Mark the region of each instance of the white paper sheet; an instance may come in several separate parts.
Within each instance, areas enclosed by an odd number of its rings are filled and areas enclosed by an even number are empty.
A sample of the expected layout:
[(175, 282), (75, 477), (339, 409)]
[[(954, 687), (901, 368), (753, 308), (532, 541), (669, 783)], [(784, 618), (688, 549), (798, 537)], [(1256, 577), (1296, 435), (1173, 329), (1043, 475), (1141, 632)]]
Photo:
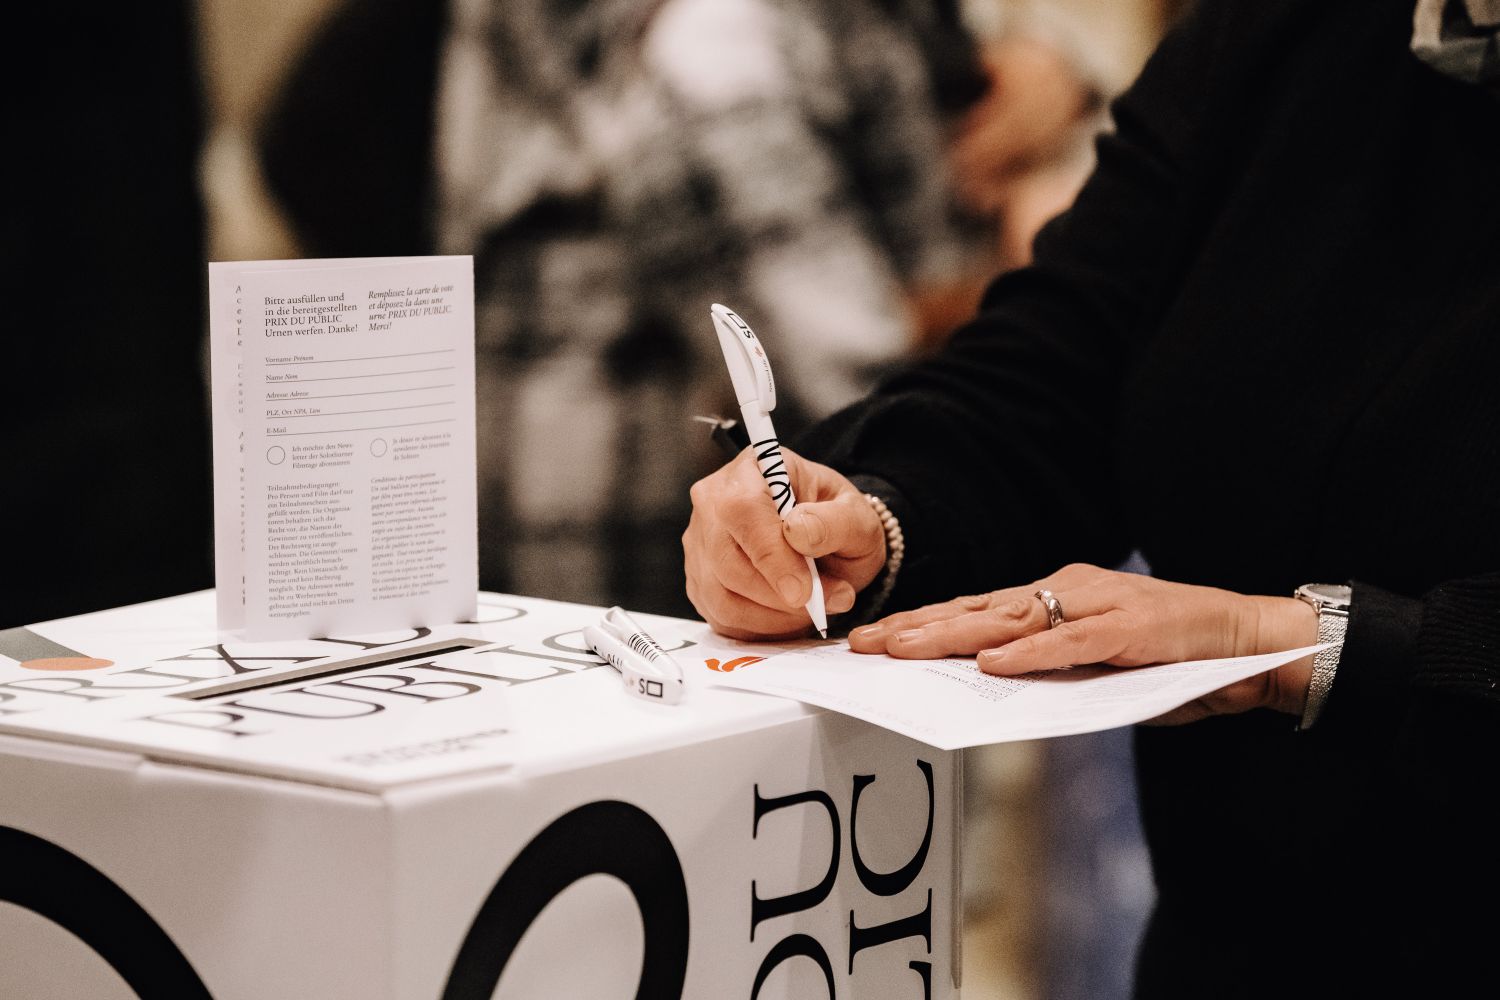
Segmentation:
[(249, 639), (282, 639), (459, 621), (473, 616), (477, 589), (472, 260), (468, 256), (358, 260), (216, 264), (210, 266), (215, 444), (216, 554), (221, 629), (243, 628)]
[[(261, 643), (222, 639), (213, 627), (212, 595), (206, 592), (0, 632), (0, 733), (38, 734), (184, 761), (356, 787), (381, 787), (464, 771), (516, 766), (529, 775), (593, 764), (630, 752), (651, 752), (799, 717), (806, 709), (784, 698), (841, 712), (945, 749), (1098, 730), (1146, 720), (1210, 691), (1312, 652), (1316, 647), (1263, 656), (1132, 669), (1082, 668), (1023, 678), (988, 677), (970, 660), (906, 661), (851, 653), (844, 643), (753, 644), (729, 641), (700, 623), (643, 614), (636, 616), (684, 670), (687, 691), (680, 706), (630, 696), (620, 674), (587, 650), (580, 630), (599, 621), (603, 608), (483, 593), (473, 622), (321, 639)], [(90, 663), (65, 669), (24, 658), (38, 640)]]
[(1212, 691), (1306, 656), (1321, 646), (1264, 655), (1180, 663), (1130, 669), (1092, 666), (1013, 677), (990, 676), (980, 671), (973, 657), (920, 661), (853, 653), (844, 642), (773, 646), (733, 642), (704, 629), (686, 633), (698, 642), (693, 669), (720, 686), (791, 698), (859, 718), (945, 750), (1106, 730), (1151, 719)]

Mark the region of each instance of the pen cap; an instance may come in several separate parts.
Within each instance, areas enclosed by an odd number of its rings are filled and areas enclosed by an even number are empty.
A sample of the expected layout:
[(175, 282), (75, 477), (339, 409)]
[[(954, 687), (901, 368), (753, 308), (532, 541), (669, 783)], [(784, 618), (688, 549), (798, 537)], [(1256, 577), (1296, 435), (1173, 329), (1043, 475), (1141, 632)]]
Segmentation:
[(775, 408), (775, 385), (769, 360), (760, 342), (748, 325), (734, 311), (720, 304), (712, 304), (711, 314), (734, 387), (738, 404), (742, 406), (758, 400), (763, 411), (768, 413)]
[(615, 606), (609, 609), (601, 620), (598, 627), (615, 640), (629, 648), (636, 654), (648, 662), (653, 663), (671, 659), (666, 651), (646, 629), (621, 607)]

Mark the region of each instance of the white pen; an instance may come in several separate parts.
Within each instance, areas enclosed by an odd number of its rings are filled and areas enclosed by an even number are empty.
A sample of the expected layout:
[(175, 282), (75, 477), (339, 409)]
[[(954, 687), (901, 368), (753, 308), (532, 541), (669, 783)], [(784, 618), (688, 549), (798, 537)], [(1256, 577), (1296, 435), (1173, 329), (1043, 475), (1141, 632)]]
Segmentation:
[(684, 690), (684, 681), (681, 668), (660, 645), (621, 608), (611, 608), (598, 626), (585, 626), (583, 636), (586, 644), (620, 672), (628, 693), (646, 700), (674, 704), (680, 701)]
[[(762, 346), (751, 329), (735, 312), (720, 304), (713, 304), (711, 313), (733, 384), (741, 415), (761, 472), (780, 517), (785, 520), (796, 506), (796, 500), (770, 413), (776, 406), (775, 385), (769, 361)], [(809, 556), (805, 559), (811, 574), (812, 590), (805, 607), (815, 627), (823, 638), (827, 638), (827, 622), (823, 591), (815, 560)]]

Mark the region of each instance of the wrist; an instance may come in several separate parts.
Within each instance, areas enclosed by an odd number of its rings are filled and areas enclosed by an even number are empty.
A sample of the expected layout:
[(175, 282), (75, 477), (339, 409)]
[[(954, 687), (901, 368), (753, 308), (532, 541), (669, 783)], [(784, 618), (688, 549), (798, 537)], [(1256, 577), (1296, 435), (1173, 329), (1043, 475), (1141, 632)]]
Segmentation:
[(905, 551), (904, 535), (899, 520), (882, 498), (875, 493), (864, 493), (862, 497), (878, 521), (881, 540), (882, 563), (871, 582), (875, 585), (874, 608), (877, 612), (882, 609), (892, 590), (904, 559)]
[(1352, 592), (1348, 584), (1308, 583), (1296, 589), (1295, 598), (1308, 604), (1314, 611), (1317, 621), (1317, 641), (1326, 647), (1315, 654), (1302, 712), (1298, 726), (1299, 731), (1310, 728), (1317, 720), (1330, 693), (1338, 667), (1350, 614)]
[(1248, 598), (1252, 605), (1254, 626), (1249, 631), (1249, 647), (1238, 650), (1236, 655), (1251, 655), (1276, 652), (1317, 644), (1318, 614), (1308, 603), (1294, 597), (1253, 596)]
[(870, 622), (880, 617), (893, 589), (904, 558), (905, 548), (904, 537), (899, 520), (881, 496), (867, 492), (859, 495), (859, 502), (877, 522), (880, 539), (878, 547), (879, 557), (867, 579), (861, 572), (861, 582), (856, 586), (857, 596), (854, 606), (847, 612), (839, 616), (836, 626), (838, 632), (845, 633), (850, 629)]
[[(1278, 652), (1317, 644), (1318, 614), (1312, 607), (1300, 599), (1263, 596), (1249, 597), (1255, 610), (1255, 625), (1251, 647), (1243, 652), (1249, 654)], [(1309, 655), (1282, 666), (1271, 672), (1266, 707), (1298, 717), (1303, 714), (1313, 671), (1315, 656)]]
[[(848, 477), (848, 485), (852, 486), (859, 506), (865, 508), (866, 513), (861, 515), (861, 519), (867, 516), (874, 525), (872, 533), (877, 540), (871, 549), (878, 554), (873, 560), (876, 564), (870, 575), (870, 582), (883, 582), (888, 564), (895, 561), (898, 570), (905, 556), (905, 549), (910, 537), (910, 526), (915, 517), (913, 510), (899, 490), (880, 477), (856, 472)], [(894, 550), (898, 541), (901, 550), (899, 554)]]

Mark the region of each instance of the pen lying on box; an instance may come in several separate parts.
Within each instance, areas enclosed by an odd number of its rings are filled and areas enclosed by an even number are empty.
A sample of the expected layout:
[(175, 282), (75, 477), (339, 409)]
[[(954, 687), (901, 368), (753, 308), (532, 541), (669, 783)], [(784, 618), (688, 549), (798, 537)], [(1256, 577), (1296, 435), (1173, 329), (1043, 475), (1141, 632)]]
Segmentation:
[(685, 687), (682, 669), (651, 635), (619, 606), (609, 608), (597, 626), (586, 626), (583, 630), (584, 643), (621, 673), (628, 694), (647, 700), (676, 704), (681, 698)]

